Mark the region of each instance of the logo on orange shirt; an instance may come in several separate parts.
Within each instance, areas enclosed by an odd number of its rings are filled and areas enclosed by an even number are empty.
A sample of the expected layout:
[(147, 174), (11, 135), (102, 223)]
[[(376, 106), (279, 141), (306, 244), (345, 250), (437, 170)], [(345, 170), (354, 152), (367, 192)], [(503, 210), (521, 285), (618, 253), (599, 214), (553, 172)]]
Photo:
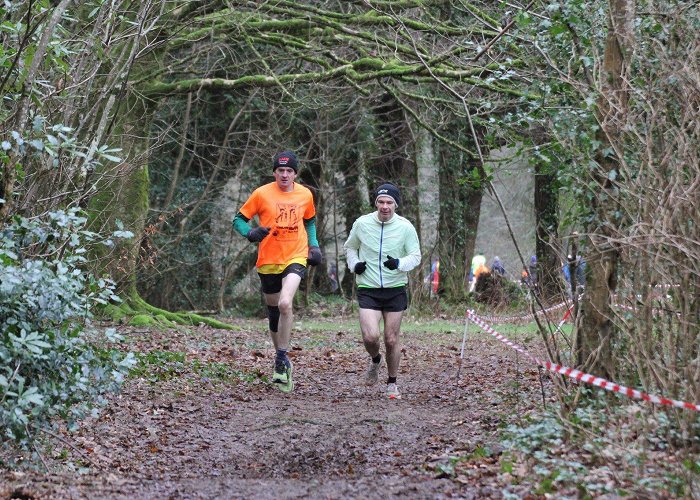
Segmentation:
[(277, 216), (275, 218), (275, 229), (272, 231), (277, 240), (295, 240), (298, 238), (299, 230), (299, 224), (302, 217), (299, 213), (297, 204), (276, 203)]

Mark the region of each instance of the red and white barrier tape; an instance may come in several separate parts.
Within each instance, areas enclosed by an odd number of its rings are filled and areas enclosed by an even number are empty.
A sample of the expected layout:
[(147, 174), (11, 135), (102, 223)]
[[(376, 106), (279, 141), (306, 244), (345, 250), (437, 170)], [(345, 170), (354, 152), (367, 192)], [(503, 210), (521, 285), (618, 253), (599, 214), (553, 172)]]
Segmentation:
[[(534, 319), (534, 315), (531, 313), (527, 313), (522, 315), (508, 316), (483, 316), (487, 319), (495, 323), (502, 323), (509, 322), (530, 320)], [(563, 303), (556, 304), (546, 308), (543, 310), (538, 310), (535, 312), (539, 315), (540, 314), (546, 314), (563, 308), (567, 306), (566, 302), (561, 302)]]
[(473, 310), (467, 310), (466, 317), (483, 330), (517, 351), (521, 353), (536, 364), (545, 368), (549, 371), (567, 376), (573, 379), (581, 381), (604, 389), (610, 391), (623, 394), (629, 397), (639, 399), (661, 405), (668, 405), (680, 408), (693, 410), (700, 412), (700, 405), (676, 400), (649, 394), (614, 383), (602, 378), (591, 375), (572, 368), (560, 365), (547, 361), (542, 361), (534, 357), (523, 348), (508, 339), (501, 334), (497, 332), (482, 320), (476, 316)]
[[(534, 319), (534, 315), (531, 313), (526, 313), (521, 315), (505, 316), (498, 316), (484, 315), (483, 318), (484, 319), (497, 324), (522, 321), (530, 321)], [(537, 310), (536, 314), (540, 315), (549, 313), (563, 308), (567, 306), (567, 303), (564, 302), (556, 304), (542, 310)], [(620, 303), (614, 303), (615, 307), (629, 311), (636, 312), (638, 308)], [(657, 308), (653, 308), (652, 313), (657, 314), (664, 312), (670, 312), (665, 310)], [(568, 319), (570, 311), (573, 306), (573, 304), (568, 307), (568, 311), (564, 316), (563, 320)], [(679, 311), (674, 314), (680, 315)], [(559, 327), (564, 323), (562, 322)]]
[(572, 304), (566, 311), (556, 328), (555, 333), (560, 333), (563, 326), (566, 321), (570, 318), (574, 308), (574, 304)]
[[(655, 315), (664, 314), (672, 314), (677, 317), (681, 317), (681, 313), (678, 311), (671, 311), (666, 309), (656, 308), (651, 308), (651, 312)], [(637, 313), (640, 308), (624, 304), (618, 303), (613, 304), (618, 308), (636, 313)]]

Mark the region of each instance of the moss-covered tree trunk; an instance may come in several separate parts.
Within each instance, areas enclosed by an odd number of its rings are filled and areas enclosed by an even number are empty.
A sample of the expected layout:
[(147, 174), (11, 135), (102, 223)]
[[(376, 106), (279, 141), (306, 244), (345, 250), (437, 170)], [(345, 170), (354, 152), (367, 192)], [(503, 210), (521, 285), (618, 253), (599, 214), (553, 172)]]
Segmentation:
[(88, 206), (93, 230), (111, 233), (118, 231), (129, 231), (133, 236), (127, 239), (115, 238), (113, 247), (101, 249), (98, 262), (98, 274), (108, 274), (115, 282), (119, 294), (126, 297), (136, 293), (136, 270), (149, 207), (148, 146), (150, 115), (146, 108), (136, 105), (128, 107), (133, 113), (122, 115), (120, 121), (116, 123), (112, 133), (113, 141), (120, 141), (118, 145), (121, 149), (122, 162), (108, 171), (97, 172), (98, 181), (95, 187), (96, 191)]
[(91, 199), (88, 207), (92, 229), (107, 233), (132, 233), (130, 238), (113, 238), (114, 246), (100, 249), (96, 262), (97, 274), (110, 276), (117, 285), (117, 292), (123, 302), (106, 309), (115, 321), (126, 317), (141, 324), (159, 323), (190, 324), (204, 323), (219, 328), (231, 329), (230, 325), (194, 314), (174, 313), (150, 306), (140, 296), (136, 285), (137, 269), (141, 262), (142, 243), (148, 232), (146, 228), (149, 205), (149, 177), (148, 173), (150, 110), (135, 104), (128, 107), (133, 113), (124, 116), (115, 125), (113, 132), (114, 141), (119, 140), (119, 146), (122, 150), (122, 162), (110, 171), (100, 172), (95, 194)]
[(543, 298), (547, 301), (555, 300), (560, 294), (561, 289), (559, 276), (561, 272), (560, 258), (557, 252), (558, 244), (558, 201), (556, 181), (556, 177), (552, 171), (551, 166), (538, 162), (535, 166), (535, 184), (534, 199), (536, 223), (536, 253), (538, 261), (538, 278), (540, 291)]

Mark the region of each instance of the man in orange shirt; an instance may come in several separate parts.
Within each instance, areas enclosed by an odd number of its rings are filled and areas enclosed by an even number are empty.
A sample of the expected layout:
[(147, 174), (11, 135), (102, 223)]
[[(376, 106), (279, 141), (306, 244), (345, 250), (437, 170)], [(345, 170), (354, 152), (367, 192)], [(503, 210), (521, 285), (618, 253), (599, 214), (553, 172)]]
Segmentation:
[[(252, 243), (259, 243), (256, 265), (268, 311), (270, 333), (276, 352), (275, 366), (272, 381), (274, 386), (285, 392), (291, 392), (294, 386), (292, 378), (293, 363), (286, 357), (289, 348), (293, 318), (293, 298), (305, 273), (307, 265), (318, 265), (322, 259), (316, 234), (314, 198), (310, 190), (294, 181), (298, 172), (298, 162), (294, 153), (289, 150), (276, 154), (273, 160), (273, 174), (275, 181), (257, 188), (247, 200), (233, 219), (233, 228)], [(258, 227), (251, 227), (249, 221), (257, 214), (259, 221)]]

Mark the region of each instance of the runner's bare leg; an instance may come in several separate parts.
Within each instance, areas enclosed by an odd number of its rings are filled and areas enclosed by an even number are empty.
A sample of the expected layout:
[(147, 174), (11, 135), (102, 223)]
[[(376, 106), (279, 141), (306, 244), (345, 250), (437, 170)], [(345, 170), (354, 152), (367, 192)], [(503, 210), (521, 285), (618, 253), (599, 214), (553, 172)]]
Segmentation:
[(403, 311), (396, 312), (383, 312), (384, 324), (384, 339), (386, 351), (387, 369), (389, 377), (396, 377), (398, 372), (401, 352), (399, 337)]
[(371, 357), (374, 358), (380, 353), (380, 344), (379, 340), (380, 336), (379, 325), (382, 316), (382, 312), (376, 310), (359, 308), (359, 314), (360, 326), (365, 348)]
[(289, 273), (282, 279), (282, 288), (280, 292), (273, 294), (265, 294), (265, 300), (267, 305), (279, 307), (280, 313), (278, 328), (278, 332), (270, 332), (271, 338), (275, 349), (283, 349), (288, 351), (289, 349), (293, 319), (293, 299), (301, 281), (301, 277), (293, 273)]

